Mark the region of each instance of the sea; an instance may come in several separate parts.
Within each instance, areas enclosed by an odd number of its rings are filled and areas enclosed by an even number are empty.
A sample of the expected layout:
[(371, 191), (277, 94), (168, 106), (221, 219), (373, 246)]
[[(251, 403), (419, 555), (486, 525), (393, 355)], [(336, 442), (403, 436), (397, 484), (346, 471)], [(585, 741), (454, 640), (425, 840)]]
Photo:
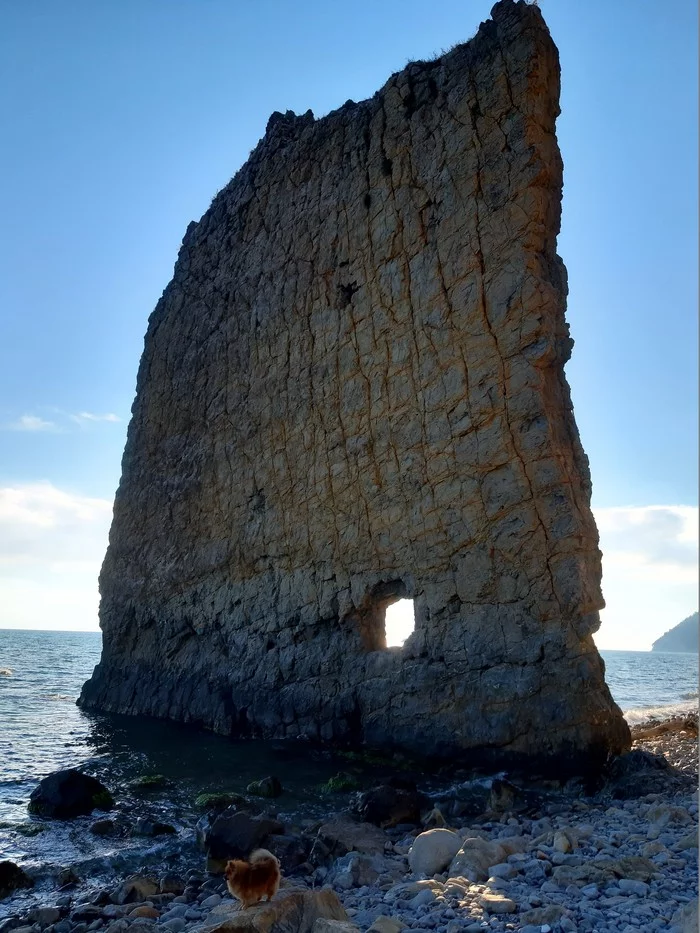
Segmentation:
[[(200, 792), (243, 792), (249, 782), (274, 772), (282, 777), (286, 789), (283, 806), (294, 813), (302, 809), (307, 817), (322, 816), (329, 808), (320, 791), (321, 784), (344, 767), (328, 752), (283, 742), (240, 742), (177, 724), (81, 711), (75, 701), (85, 680), (90, 676), (101, 652), (101, 633), (56, 632), (0, 629), (0, 859), (11, 858), (30, 866), (58, 855), (63, 864), (98, 857), (99, 844), (79, 823), (42, 835), (26, 811), (29, 795), (40, 779), (55, 770), (81, 766), (127, 798), (129, 782), (143, 775), (161, 774), (170, 784), (167, 792), (147, 802), (152, 816), (182, 826), (192, 814), (192, 802)], [(698, 654), (602, 651), (608, 685), (630, 724), (698, 709)]]

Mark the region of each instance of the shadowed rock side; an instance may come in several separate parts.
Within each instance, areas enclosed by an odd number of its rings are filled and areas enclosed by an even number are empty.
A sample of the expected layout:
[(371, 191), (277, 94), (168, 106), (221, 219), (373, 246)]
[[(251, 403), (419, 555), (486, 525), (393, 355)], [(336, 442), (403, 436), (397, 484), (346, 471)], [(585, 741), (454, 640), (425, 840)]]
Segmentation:
[[(83, 706), (195, 722), (223, 733), (362, 741), (426, 754), (556, 759), (574, 769), (629, 746), (629, 731), (604, 682), (603, 665), (590, 635), (599, 627), (601, 569), (597, 533), (589, 507), (590, 481), (563, 372), (572, 344), (564, 318), (566, 275), (556, 251), (563, 171), (555, 134), (559, 87), (558, 55), (537, 7), (501, 0), (473, 40), (434, 61), (410, 64), (369, 101), (347, 104), (324, 118), (275, 114), (249, 160), (185, 236), (173, 277), (150, 319), (101, 584), (102, 659), (80, 697)], [(402, 649), (385, 649), (382, 608), (401, 594), (415, 599), (416, 630)]]

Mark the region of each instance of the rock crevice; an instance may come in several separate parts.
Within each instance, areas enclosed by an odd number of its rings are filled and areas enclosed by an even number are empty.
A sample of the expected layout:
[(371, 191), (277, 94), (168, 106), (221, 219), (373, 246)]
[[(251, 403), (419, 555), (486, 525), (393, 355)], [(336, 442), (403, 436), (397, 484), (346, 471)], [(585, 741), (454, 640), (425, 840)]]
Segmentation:
[[(555, 134), (559, 92), (558, 54), (536, 6), (501, 0), (473, 39), (432, 62), (410, 64), (368, 101), (347, 104), (322, 119), (275, 113), (250, 159), (185, 235), (173, 277), (149, 321), (101, 589), (102, 659), (80, 698), (83, 706), (197, 722), (224, 733), (360, 741), (438, 755), (463, 753), (584, 762), (629, 746), (629, 732), (604, 683), (603, 666), (591, 637), (599, 623), (601, 569), (587, 461), (579, 440), (564, 370), (572, 345), (565, 320), (566, 272), (556, 252), (563, 170)], [(402, 649), (383, 648), (382, 605), (398, 594), (415, 599), (416, 629)]]

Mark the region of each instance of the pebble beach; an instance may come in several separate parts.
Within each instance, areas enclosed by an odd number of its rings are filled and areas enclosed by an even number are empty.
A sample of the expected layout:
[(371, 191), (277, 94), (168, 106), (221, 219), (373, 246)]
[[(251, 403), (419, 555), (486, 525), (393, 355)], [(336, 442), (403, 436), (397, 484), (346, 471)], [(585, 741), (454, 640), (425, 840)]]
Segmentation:
[[(128, 933), (191, 933), (242, 930), (389, 933), (405, 929), (422, 933), (467, 933), (507, 931), (526, 933), (619, 933), (697, 930), (698, 737), (696, 715), (663, 722), (649, 722), (633, 728), (634, 750), (595, 792), (574, 785), (527, 787), (497, 779), (484, 780), (483, 812), (473, 814), (474, 802), (458, 782), (435, 788), (423, 802), (420, 820), (382, 827), (361, 819), (347, 795), (348, 806), (336, 809), (330, 794), (327, 814), (320, 819), (282, 817), (270, 845), (282, 861), (283, 883), (273, 902), (243, 910), (227, 891), (221, 874), (209, 874), (201, 840), (216, 813), (205, 814), (196, 825), (173, 827), (174, 833), (131, 858), (123, 851), (111, 859), (36, 869), (32, 888), (18, 890), (1, 901), (0, 933)], [(75, 821), (93, 832), (114, 830), (126, 819), (117, 801), (115, 811)], [(251, 803), (254, 820), (275, 819), (277, 801)], [(290, 924), (291, 907), (307, 919)], [(233, 810), (246, 810), (246, 801), (238, 800)]]

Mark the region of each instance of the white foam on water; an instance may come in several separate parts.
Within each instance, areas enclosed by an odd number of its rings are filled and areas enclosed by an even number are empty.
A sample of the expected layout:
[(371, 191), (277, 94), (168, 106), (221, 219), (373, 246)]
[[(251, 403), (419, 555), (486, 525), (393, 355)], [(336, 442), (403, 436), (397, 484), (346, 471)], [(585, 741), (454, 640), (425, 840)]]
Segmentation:
[(629, 709), (624, 711), (623, 715), (630, 726), (637, 725), (652, 720), (664, 720), (689, 714), (698, 710), (698, 703), (696, 699), (661, 706)]

